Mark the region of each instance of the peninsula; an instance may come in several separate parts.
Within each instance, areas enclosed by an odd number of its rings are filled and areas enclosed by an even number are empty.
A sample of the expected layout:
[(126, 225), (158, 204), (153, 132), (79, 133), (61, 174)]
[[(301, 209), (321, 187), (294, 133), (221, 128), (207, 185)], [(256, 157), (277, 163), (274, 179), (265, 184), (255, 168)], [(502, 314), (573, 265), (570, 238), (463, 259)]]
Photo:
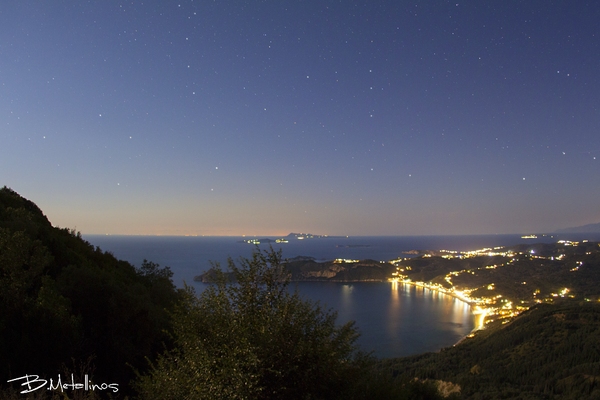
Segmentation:
[[(390, 280), (397, 268), (391, 262), (382, 262), (374, 260), (362, 260), (338, 259), (331, 261), (321, 262), (317, 262), (311, 257), (304, 257), (301, 256), (286, 260), (285, 265), (287, 271), (290, 275), (290, 280), (295, 282), (306, 281), (360, 282), (361, 281), (385, 281)], [(213, 274), (212, 269), (194, 278), (194, 281), (209, 283)]]

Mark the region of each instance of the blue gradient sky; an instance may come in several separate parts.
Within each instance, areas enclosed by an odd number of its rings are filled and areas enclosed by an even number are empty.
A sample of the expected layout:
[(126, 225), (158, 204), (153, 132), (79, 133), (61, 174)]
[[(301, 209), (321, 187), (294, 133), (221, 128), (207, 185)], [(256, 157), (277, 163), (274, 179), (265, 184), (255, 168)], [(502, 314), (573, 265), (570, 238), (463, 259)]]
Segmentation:
[(6, 185), (38, 204), (56, 226), (75, 228), (86, 234), (132, 234), (283, 235), (292, 231), (336, 235), (400, 235), (546, 232), (600, 221), (600, 3), (528, 1), (467, 2), (329, 1), (26, 1), (0, 5), (0, 185)]

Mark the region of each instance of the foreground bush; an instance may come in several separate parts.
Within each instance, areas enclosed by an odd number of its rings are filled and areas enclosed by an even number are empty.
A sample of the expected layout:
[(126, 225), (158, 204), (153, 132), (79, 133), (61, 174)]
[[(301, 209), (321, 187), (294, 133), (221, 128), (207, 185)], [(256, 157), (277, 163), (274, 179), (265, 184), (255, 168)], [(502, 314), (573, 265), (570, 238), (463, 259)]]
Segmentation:
[(334, 398), (346, 390), (349, 380), (368, 362), (368, 358), (357, 351), (356, 341), (358, 334), (352, 322), (340, 327), (335, 324), (337, 314), (301, 298), (298, 293), (288, 291), (289, 281), (283, 272), (280, 252), (261, 252), (256, 250), (251, 259), (241, 259), (239, 268), (230, 258), (229, 267), (236, 281), (230, 281), (219, 265), (215, 265), (215, 282), (198, 297), (192, 288), (187, 287), (185, 297), (173, 315), (176, 349), (165, 352), (157, 361), (149, 374), (140, 378), (138, 387), (144, 398), (169, 399), (194, 398), (284, 398), (288, 399), (313, 398)]

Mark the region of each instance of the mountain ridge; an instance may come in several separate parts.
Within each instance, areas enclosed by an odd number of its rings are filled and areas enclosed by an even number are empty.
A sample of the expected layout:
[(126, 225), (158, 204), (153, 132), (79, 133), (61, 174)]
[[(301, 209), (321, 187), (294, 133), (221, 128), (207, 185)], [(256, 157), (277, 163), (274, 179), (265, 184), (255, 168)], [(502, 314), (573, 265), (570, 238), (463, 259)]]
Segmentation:
[(588, 224), (580, 226), (567, 228), (563, 228), (556, 231), (556, 233), (595, 233), (600, 232), (600, 223), (591, 223), (593, 224)]

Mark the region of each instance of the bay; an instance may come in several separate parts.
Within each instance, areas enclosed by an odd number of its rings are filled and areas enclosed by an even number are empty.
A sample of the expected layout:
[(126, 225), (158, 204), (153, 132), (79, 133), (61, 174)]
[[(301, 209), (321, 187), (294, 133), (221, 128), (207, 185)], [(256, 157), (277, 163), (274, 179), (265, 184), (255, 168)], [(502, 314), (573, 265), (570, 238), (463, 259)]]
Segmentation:
[(365, 282), (349, 283), (327, 282), (298, 282), (298, 290), (312, 300), (318, 300), (338, 311), (338, 322), (356, 321), (361, 336), (358, 342), (363, 350), (371, 351), (380, 358), (399, 357), (439, 350), (443, 347), (451, 346), (470, 333), (475, 326), (475, 318), (471, 311), (470, 305), (458, 299), (427, 289), (407, 284), (386, 282)]
[[(399, 357), (433, 351), (455, 344), (475, 328), (475, 318), (469, 305), (455, 298), (428, 289), (388, 282), (360, 282), (352, 283), (330, 282), (301, 282), (296, 285), (303, 296), (337, 311), (339, 325), (354, 320), (360, 332), (359, 344), (364, 351), (371, 351), (378, 357)], [(410, 256), (401, 252), (417, 249), (473, 250), (488, 247), (506, 246), (522, 243), (549, 243), (561, 240), (600, 240), (600, 234), (550, 234), (534, 239), (522, 239), (520, 235), (419, 236), (349, 237), (334, 237), (299, 240), (295, 239), (283, 244), (272, 244), (275, 250), (281, 249), (284, 259), (301, 255), (314, 257), (319, 261), (341, 258), (350, 259), (370, 259), (385, 261)], [(84, 235), (84, 239), (96, 246), (139, 267), (144, 259), (170, 267), (174, 274), (174, 281), (177, 286), (190, 285), (200, 292), (204, 290), (205, 284), (193, 281), (193, 277), (209, 269), (212, 262), (221, 263), (225, 268), (228, 258), (250, 257), (255, 246), (240, 241), (249, 237), (126, 236), (112, 235)], [(268, 249), (269, 245), (261, 245), (260, 249)]]

